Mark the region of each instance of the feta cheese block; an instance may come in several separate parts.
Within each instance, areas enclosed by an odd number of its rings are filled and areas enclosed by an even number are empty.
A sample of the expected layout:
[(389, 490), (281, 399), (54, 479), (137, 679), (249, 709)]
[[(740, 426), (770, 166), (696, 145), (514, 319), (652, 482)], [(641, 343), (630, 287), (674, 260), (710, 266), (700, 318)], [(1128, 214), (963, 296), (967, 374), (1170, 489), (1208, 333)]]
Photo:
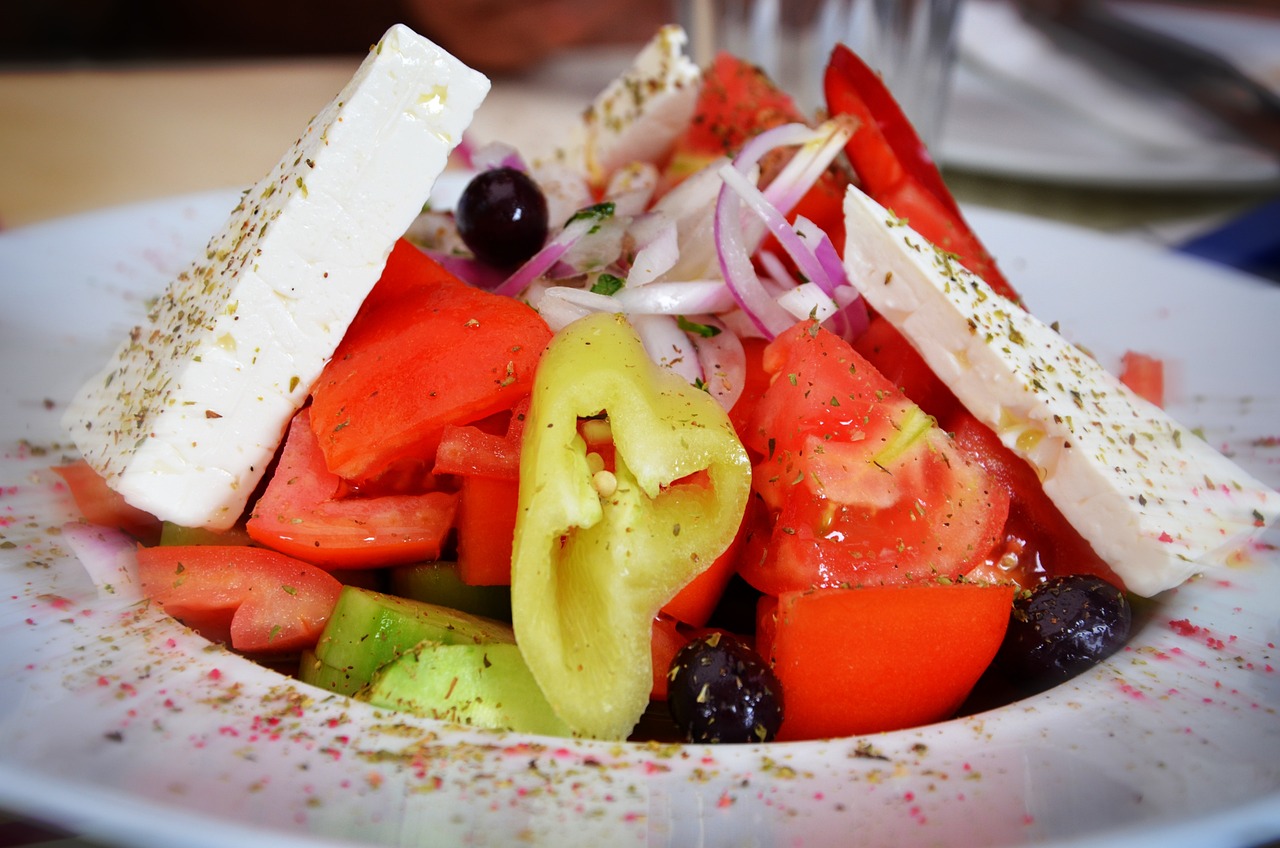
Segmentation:
[(970, 412), (997, 433), (1003, 443), (1035, 468), (1050, 499), (1132, 591), (1146, 597), (1176, 586), (1194, 574), (1223, 564), (1263, 527), (1280, 516), (1280, 495), (1238, 467), (1156, 406), (1137, 396), (1094, 360), (1041, 321), (1003, 297), (858, 189), (849, 189), (844, 204), (848, 237), (844, 261), (848, 276), (872, 307), (898, 328)]
[(684, 54), (687, 34), (679, 26), (669, 25), (662, 28), (636, 56), (630, 67), (601, 91), (584, 114), (585, 160), (590, 178), (598, 184), (618, 168), (636, 161), (654, 162), (670, 147), (692, 118), (700, 89), (701, 73), (697, 65)]
[(245, 193), (222, 229), (163, 292), (98, 375), (87, 381), (66, 410), (64, 424), (87, 461), (131, 504), (180, 525), (225, 529), (236, 521), (279, 444), (284, 429), (377, 280), (394, 243), (416, 217), (489, 87), (488, 80), (409, 28), (399, 24), (386, 31), (340, 94), (318, 114), (270, 173)]

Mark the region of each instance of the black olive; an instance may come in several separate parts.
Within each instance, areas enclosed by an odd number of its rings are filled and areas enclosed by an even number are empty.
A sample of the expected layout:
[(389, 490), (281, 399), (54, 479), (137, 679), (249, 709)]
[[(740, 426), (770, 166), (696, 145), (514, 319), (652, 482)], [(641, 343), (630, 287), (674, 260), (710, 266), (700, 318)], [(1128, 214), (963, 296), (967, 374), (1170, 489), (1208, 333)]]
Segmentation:
[(1042, 690), (1068, 679), (1097, 664), (1120, 649), (1128, 639), (1132, 621), (1131, 606), (1122, 590), (1093, 575), (1068, 575), (1051, 578), (1015, 600), (1008, 629), (995, 661), (995, 666), (1017, 685), (1032, 692)]
[(524, 172), (510, 167), (500, 167), (480, 173), (470, 181), (460, 197), (455, 210), (455, 218), (460, 236), (477, 258), (501, 268), (514, 267), (534, 255), (543, 245), (547, 236), (548, 212), (545, 196), (535, 181)]
[(760, 656), (739, 638), (717, 631), (688, 642), (674, 657), (669, 673), (668, 708), (677, 727), (687, 741), (703, 743), (740, 743), (769, 741), (775, 737), (782, 722), (783, 712), (782, 690), (774, 672)]

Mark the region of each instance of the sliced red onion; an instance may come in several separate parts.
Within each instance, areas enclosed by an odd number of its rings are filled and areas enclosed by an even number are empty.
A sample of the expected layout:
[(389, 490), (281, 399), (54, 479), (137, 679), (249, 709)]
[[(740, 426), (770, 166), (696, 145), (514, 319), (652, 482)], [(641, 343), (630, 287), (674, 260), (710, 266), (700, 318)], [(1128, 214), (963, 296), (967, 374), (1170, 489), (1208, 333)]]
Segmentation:
[(831, 296), (814, 283), (803, 283), (780, 295), (777, 302), (794, 317), (794, 321), (812, 318), (822, 323), (838, 313), (838, 306)]
[(543, 302), (548, 298), (558, 298), (567, 302), (573, 303), (591, 312), (620, 312), (617, 300), (613, 297), (573, 286), (549, 286), (543, 293)]
[[(806, 279), (815, 282), (823, 289), (834, 291), (836, 285), (811, 248), (804, 243), (785, 219), (785, 214), (822, 174), (848, 138), (850, 125), (843, 121), (828, 121), (816, 130), (800, 124), (786, 124), (761, 133), (746, 144), (730, 166), (722, 166), (718, 172), (724, 182), (717, 201), (715, 240), (724, 277), (738, 304), (765, 336), (771, 338), (794, 322), (790, 314), (770, 297), (751, 264), (751, 253), (742, 230), (740, 203), (745, 202), (770, 229)], [(774, 194), (788, 206), (782, 210), (744, 175), (775, 147), (801, 144), (802, 148), (770, 184)]]
[(646, 162), (636, 162), (614, 172), (610, 177), (604, 196), (615, 203), (617, 215), (632, 216), (642, 214), (649, 206), (657, 187), (659, 176), (658, 169), (653, 164)]
[[(657, 279), (673, 268), (679, 258), (678, 230), (674, 221), (663, 219), (656, 219), (662, 223), (653, 235), (638, 250), (626, 278), (628, 287), (641, 287)], [(643, 235), (643, 231), (637, 232), (640, 228), (632, 228), (632, 235)], [(646, 221), (654, 221), (652, 217)]]
[(762, 284), (768, 289), (781, 293), (795, 285), (792, 273), (785, 265), (780, 257), (772, 251), (763, 250), (756, 253), (755, 260), (760, 268)]
[(849, 285), (844, 267), (839, 255), (826, 232), (804, 216), (797, 216), (794, 223), (795, 232), (812, 252), (824, 273), (822, 277), (813, 279), (820, 284), (827, 281), (831, 284), (829, 288), (824, 287), (824, 291), (833, 296), (839, 287)]
[(711, 316), (693, 316), (692, 320), (718, 328), (723, 331), (711, 336), (698, 336), (693, 339), (707, 391), (718, 400), (726, 411), (732, 409), (742, 394), (746, 372), (746, 357), (741, 338), (722, 322)]
[(470, 159), (473, 169), (480, 171), (490, 170), (505, 167), (511, 168), (524, 172), (528, 172), (528, 166), (516, 148), (504, 142), (493, 141), (472, 150)]
[(628, 314), (651, 314), (684, 315), (706, 313), (718, 313), (733, 308), (735, 301), (721, 279), (696, 281), (658, 282), (634, 288), (629, 284), (612, 297), (617, 309)]
[(720, 173), (727, 186), (739, 195), (747, 205), (764, 223), (793, 261), (802, 277), (808, 281), (815, 282), (825, 291), (834, 291), (835, 284), (808, 244), (800, 236), (779, 210), (771, 204), (760, 190), (735, 167), (725, 166)]
[(636, 331), (651, 359), (660, 366), (668, 369), (686, 379), (690, 384), (701, 385), (705, 379), (694, 343), (673, 317), (664, 315), (630, 315), (628, 320)]
[(62, 537), (88, 573), (101, 598), (116, 598), (123, 603), (130, 603), (143, 598), (141, 583), (137, 573), (137, 541), (119, 530), (80, 522), (70, 522), (62, 526)]
[(845, 114), (826, 121), (813, 131), (813, 137), (802, 143), (802, 147), (787, 163), (763, 191), (769, 201), (785, 215), (795, 208), (799, 201), (818, 180), (844, 148), (856, 126), (856, 120)]
[(822, 137), (821, 132), (801, 123), (788, 123), (766, 130), (746, 142), (733, 161), (734, 166), (745, 172), (762, 160), (766, 154), (779, 147), (801, 146)]
[(818, 260), (837, 284), (829, 293), (835, 301), (840, 310), (832, 320), (832, 330), (848, 340), (854, 340), (864, 332), (870, 321), (865, 301), (856, 288), (849, 283), (843, 264), (827, 233), (803, 216), (797, 216), (795, 223), (796, 231), (813, 249)]
[(623, 250), (630, 218), (615, 213), (602, 219), (567, 250), (560, 260), (571, 270), (566, 274), (562, 273), (558, 278), (562, 279), (608, 268), (619, 260)]
[(477, 288), (488, 290), (494, 290), (507, 278), (502, 271), (469, 256), (462, 256), (431, 250), (426, 253), (457, 278)]
[[(776, 303), (763, 286), (752, 265), (751, 254), (744, 241), (740, 195), (726, 184), (721, 189), (716, 205), (714, 224), (714, 235), (720, 269), (726, 284), (738, 305), (763, 336), (772, 339), (794, 323), (794, 318)], [(731, 166), (726, 166), (720, 171), (732, 170)]]
[(528, 301), (537, 311), (553, 332), (557, 332), (574, 321), (598, 310), (585, 306), (581, 303), (564, 297), (561, 290), (581, 291), (570, 287), (556, 286), (546, 286), (539, 282), (529, 287), (527, 294)]
[(707, 166), (681, 181), (677, 186), (658, 200), (649, 215), (675, 222), (678, 235), (678, 259), (665, 276), (669, 279), (706, 279), (718, 276), (719, 269), (714, 230), (716, 202), (723, 185), (718, 173), (719, 167), (730, 161), (727, 157), (720, 157)]
[(537, 253), (529, 259), (494, 290), (496, 294), (513, 297), (520, 295), (535, 280), (550, 270), (574, 244), (591, 233), (612, 216), (614, 208), (609, 204), (601, 204), (580, 211), (571, 218), (563, 229)]

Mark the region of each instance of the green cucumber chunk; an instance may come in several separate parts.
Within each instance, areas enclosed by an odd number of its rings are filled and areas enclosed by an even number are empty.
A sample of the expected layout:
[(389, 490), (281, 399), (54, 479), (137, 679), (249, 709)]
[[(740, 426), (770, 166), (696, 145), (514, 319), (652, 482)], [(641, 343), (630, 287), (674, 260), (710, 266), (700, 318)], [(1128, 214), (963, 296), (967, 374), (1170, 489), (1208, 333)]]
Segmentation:
[(446, 644), (424, 641), (376, 673), (368, 686), (355, 696), (377, 706), (470, 726), (556, 736), (570, 736), (571, 730), (556, 714), (543, 694), (514, 642), (479, 644)]
[(511, 614), (510, 590), (508, 586), (473, 586), (461, 580), (457, 563), (443, 561), (412, 564), (393, 568), (390, 573), (390, 590), (393, 595), (444, 606), (485, 617), (510, 622)]
[(515, 641), (512, 629), (507, 624), (445, 607), (402, 598), (352, 586), (345, 586), (314, 650), (316, 660), (341, 674), (342, 685), (334, 691), (350, 694), (367, 684), (379, 669), (403, 655), (425, 640), (448, 644), (478, 644)]
[(331, 666), (318, 659), (313, 651), (305, 650), (301, 653), (298, 672), (298, 677), (301, 681), (338, 694), (353, 695), (360, 686), (352, 684), (351, 676), (348, 671)]

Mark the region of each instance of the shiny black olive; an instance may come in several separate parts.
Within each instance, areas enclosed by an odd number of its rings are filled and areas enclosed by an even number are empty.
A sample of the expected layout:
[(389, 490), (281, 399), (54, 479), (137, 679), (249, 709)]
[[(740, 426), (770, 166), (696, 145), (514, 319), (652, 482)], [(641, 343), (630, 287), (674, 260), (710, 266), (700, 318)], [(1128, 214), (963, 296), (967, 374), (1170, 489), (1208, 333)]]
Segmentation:
[(545, 196), (535, 181), (521, 170), (509, 167), (500, 167), (480, 173), (469, 182), (460, 197), (455, 210), (455, 220), (461, 237), (477, 258), (501, 268), (511, 268), (527, 260), (543, 246), (548, 230), (548, 211)]
[(740, 743), (769, 741), (775, 737), (782, 722), (783, 712), (782, 690), (776, 676), (763, 659), (739, 638), (717, 631), (691, 641), (676, 654), (670, 667), (668, 693), (668, 707), (674, 722), (687, 741), (701, 743)]
[(1068, 575), (1051, 578), (1015, 600), (1008, 629), (995, 661), (996, 667), (1018, 686), (1031, 691), (1042, 690), (1070, 678), (1095, 665), (1120, 649), (1128, 639), (1132, 622), (1132, 613), (1127, 597), (1120, 589), (1093, 575)]

